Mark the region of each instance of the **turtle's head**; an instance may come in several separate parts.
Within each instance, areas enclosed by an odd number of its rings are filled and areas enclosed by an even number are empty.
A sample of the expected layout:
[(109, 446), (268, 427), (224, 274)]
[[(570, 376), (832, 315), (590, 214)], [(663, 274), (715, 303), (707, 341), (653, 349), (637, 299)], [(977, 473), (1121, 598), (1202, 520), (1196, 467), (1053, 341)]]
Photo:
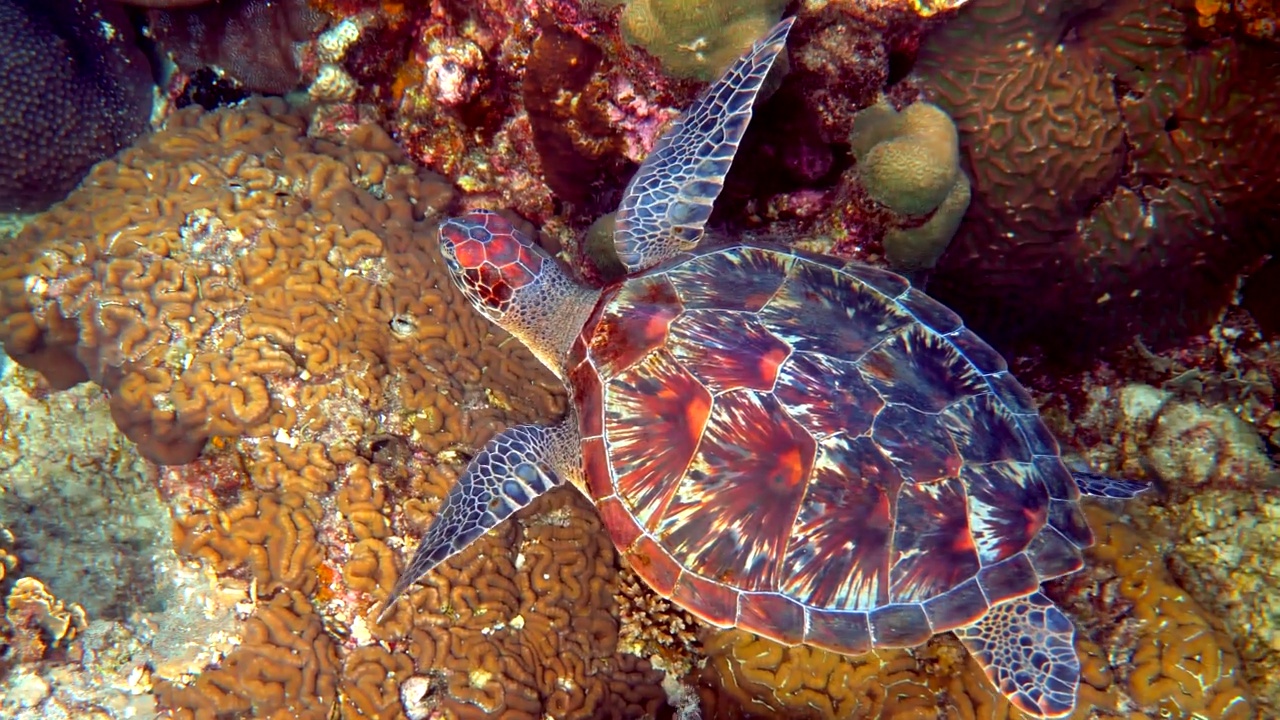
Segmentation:
[(543, 363), (562, 377), (569, 348), (586, 321), (599, 293), (577, 285), (557, 263), (527, 235), (498, 213), (488, 210), (476, 210), (444, 222), (439, 229), (440, 249), (455, 284), (478, 311), (525, 343)]
[(535, 293), (544, 271), (558, 271), (550, 257), (527, 235), (502, 216), (490, 210), (476, 210), (444, 222), (439, 229), (440, 248), (454, 282), (474, 306), (491, 321), (504, 325), (504, 318), (531, 292)]

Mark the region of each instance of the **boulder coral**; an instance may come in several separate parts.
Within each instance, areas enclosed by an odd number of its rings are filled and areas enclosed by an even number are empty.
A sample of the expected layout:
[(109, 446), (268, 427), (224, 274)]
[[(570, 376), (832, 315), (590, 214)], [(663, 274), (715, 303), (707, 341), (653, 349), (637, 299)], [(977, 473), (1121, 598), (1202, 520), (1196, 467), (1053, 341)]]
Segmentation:
[(778, 20), (786, 3), (781, 0), (627, 0), (621, 14), (620, 25), (624, 40), (639, 46), (658, 58), (665, 70), (672, 76), (707, 81), (712, 80), (758, 38), (762, 37)]
[[(899, 113), (884, 99), (855, 115), (849, 142), (857, 164), (857, 179), (870, 199), (900, 216), (883, 238), (885, 259), (895, 270), (911, 272), (932, 268), (944, 251), (960, 224), (970, 201), (970, 182), (960, 167), (957, 131), (950, 117), (938, 107), (926, 102), (913, 102)], [(929, 217), (923, 224), (909, 222), (910, 216)]]

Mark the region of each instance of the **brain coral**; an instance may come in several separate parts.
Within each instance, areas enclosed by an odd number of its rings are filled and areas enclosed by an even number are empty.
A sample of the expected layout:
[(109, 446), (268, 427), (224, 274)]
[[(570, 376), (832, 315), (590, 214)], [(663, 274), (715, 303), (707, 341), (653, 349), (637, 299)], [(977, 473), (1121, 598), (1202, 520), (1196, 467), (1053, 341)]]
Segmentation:
[(1266, 218), (1255, 211), (1280, 201), (1280, 178), (1263, 160), (1280, 147), (1280, 92), (1264, 68), (1276, 60), (1275, 50), (1220, 41), (1189, 41), (1186, 15), (1169, 3), (1116, 2), (1097, 9), (1091, 2), (1008, 3), (979, 0), (924, 48), (918, 68), (928, 94), (954, 117), (960, 131), (964, 160), (973, 180), (973, 202), (951, 250), (944, 257), (932, 288), (996, 341), (1057, 344), (1056, 349), (1126, 342), (1140, 332), (1148, 342), (1165, 343), (1210, 321), (1231, 293), (1235, 275), (1274, 242)]
[[(389, 284), (422, 221), (449, 202), (452, 191), (433, 176), (408, 167), (387, 135), (370, 126), (357, 131), (339, 156), (328, 143), (307, 138), (301, 119), (276, 105), (260, 105), (244, 112), (210, 115), (184, 111), (170, 119), (168, 129), (96, 168), (82, 189), (32, 223), (6, 248), (0, 270), (0, 337), (11, 357), (36, 369), (61, 387), (90, 377), (109, 390), (116, 424), (154, 461), (173, 464), (193, 460), (209, 437), (265, 436), (361, 402), (396, 413), (424, 412), (430, 404), (418, 395), (448, 384), (446, 372), (458, 378), (479, 375), (479, 366), (452, 357), (484, 333), (443, 326), (453, 318), (440, 288), (408, 286), (393, 291)], [(457, 422), (442, 410), (424, 425), (428, 435)]]
[(1, 0), (0, 5), (0, 211), (35, 211), (61, 198), (75, 186), (94, 163), (120, 149), (148, 127), (153, 86), (148, 61), (134, 45), (129, 19), (113, 4), (95, 0), (39, 4), (20, 0)]
[(434, 176), (408, 165), (387, 136), (372, 126), (357, 129), (341, 143), (310, 138), (304, 116), (279, 101), (256, 101), (209, 114), (192, 107), (172, 116), (166, 129), (94, 171), (88, 184), (33, 222), (1, 258), (5, 342), (17, 358), (65, 381), (91, 372), (110, 388), (117, 421), (156, 458), (189, 457), (213, 438), (196, 461), (155, 471), (174, 516), (175, 543), (181, 555), (252, 588), (238, 648), (199, 675), (155, 679), (161, 706), (175, 718), (250, 717), (414, 716), (542, 718), (634, 717), (655, 712), (664, 697), (656, 675), (642, 659), (617, 654), (617, 557), (593, 512), (571, 493), (555, 493), (436, 573), (381, 627), (367, 620), (373, 605), (394, 582), (408, 539), (419, 535), (470, 453), (505, 424), (553, 416), (565, 408), (558, 384), (516, 343), (507, 343), (457, 295), (423, 238), (433, 237), (432, 219), (453, 200), (453, 191)]

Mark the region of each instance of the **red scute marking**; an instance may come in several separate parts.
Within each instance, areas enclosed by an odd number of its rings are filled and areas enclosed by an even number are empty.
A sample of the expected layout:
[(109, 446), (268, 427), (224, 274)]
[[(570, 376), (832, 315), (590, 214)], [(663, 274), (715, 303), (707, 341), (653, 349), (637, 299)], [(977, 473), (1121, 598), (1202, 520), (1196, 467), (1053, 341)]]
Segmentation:
[(712, 402), (709, 392), (664, 352), (657, 352), (616, 378), (609, 385), (605, 400), (604, 425), (611, 460), (617, 476), (618, 492), (646, 528), (654, 528), (687, 468), (706, 424)]
[(650, 537), (641, 536), (625, 554), (633, 570), (656, 592), (663, 597), (671, 598), (677, 581), (683, 573), (683, 569), (671, 556)]
[(751, 591), (776, 591), (783, 551), (791, 534), (814, 460), (815, 440), (784, 413), (772, 396), (739, 389), (717, 397), (701, 443), (658, 528), (659, 536), (677, 559), (697, 573)]
[(620, 289), (602, 315), (590, 343), (591, 353), (603, 378), (612, 378), (666, 343), (668, 325), (683, 312), (683, 307), (670, 284), (661, 276), (650, 276), (629, 281)]
[(585, 478), (588, 491), (592, 499), (598, 500), (611, 495), (615, 493), (610, 471), (609, 463), (603, 439), (599, 437), (583, 439), (582, 444)]
[(632, 515), (621, 504), (617, 499), (612, 498), (599, 502), (597, 506), (603, 523), (615, 545), (624, 552), (633, 546), (643, 533)]
[(815, 476), (799, 512), (794, 533), (786, 551), (781, 588), (786, 594), (814, 606), (850, 610), (868, 610), (888, 602), (888, 560), (893, 527), (890, 499), (896, 497), (902, 480), (895, 467), (868, 438), (840, 436), (824, 443), (814, 470)]
[(718, 310), (690, 310), (671, 323), (668, 344), (669, 351), (714, 391), (744, 388), (766, 391), (773, 389), (777, 367), (790, 353), (789, 346), (771, 333), (758, 321)]
[(1048, 522), (1049, 499), (1046, 489), (1029, 464), (1007, 461), (965, 467), (962, 476), (967, 484), (969, 498), (971, 531), (983, 563), (988, 565), (1005, 559), (1023, 550)]
[(781, 595), (745, 593), (740, 597), (739, 606), (738, 627), (784, 644), (793, 645), (800, 643), (803, 639), (805, 627), (804, 610), (799, 604)]
[(680, 577), (671, 599), (706, 622), (719, 627), (728, 627), (736, 624), (738, 592), (730, 587), (710, 581), (694, 574), (687, 572)]
[(913, 603), (929, 599), (949, 590), (978, 572), (980, 563), (970, 531), (967, 505), (963, 483), (957, 479), (930, 484), (905, 483), (900, 490), (896, 510), (896, 521), (890, 571), (890, 601), (896, 603)]

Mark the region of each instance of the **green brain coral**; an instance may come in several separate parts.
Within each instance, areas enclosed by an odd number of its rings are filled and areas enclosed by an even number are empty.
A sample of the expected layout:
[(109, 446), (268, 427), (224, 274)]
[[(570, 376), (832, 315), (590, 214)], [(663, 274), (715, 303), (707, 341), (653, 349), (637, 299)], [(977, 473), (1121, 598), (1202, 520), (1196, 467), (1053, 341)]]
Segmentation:
[(923, 225), (889, 230), (884, 241), (886, 259), (897, 269), (907, 271), (931, 268), (940, 256), (959, 226), (970, 200), (970, 183), (959, 164), (958, 136), (954, 123), (944, 111), (929, 103), (917, 102), (899, 112), (882, 100), (857, 114), (849, 140), (857, 162), (860, 182), (872, 199), (902, 216), (932, 215)]
[(669, 75), (711, 81), (778, 21), (786, 4), (785, 0), (628, 0), (619, 20), (624, 38), (657, 57)]

